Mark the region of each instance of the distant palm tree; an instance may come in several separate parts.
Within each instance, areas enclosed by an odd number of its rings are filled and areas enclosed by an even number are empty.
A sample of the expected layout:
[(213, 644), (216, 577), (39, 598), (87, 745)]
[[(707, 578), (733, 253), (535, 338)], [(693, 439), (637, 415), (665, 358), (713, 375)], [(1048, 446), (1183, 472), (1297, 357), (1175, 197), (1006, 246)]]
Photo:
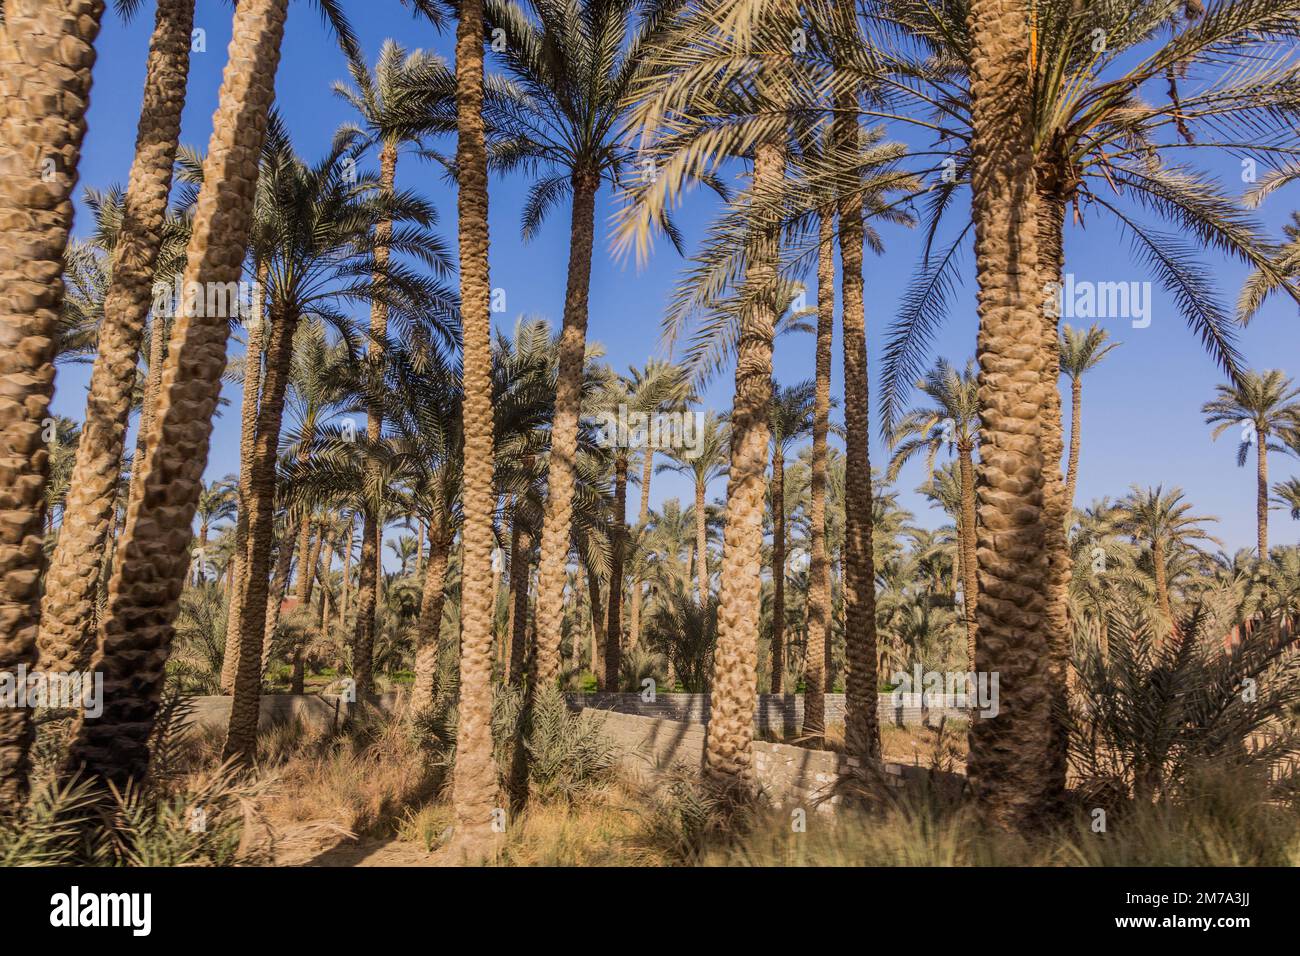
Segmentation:
[(1291, 478), (1274, 485), (1273, 501), (1288, 510), (1292, 520), (1300, 520), (1300, 478)]
[(1168, 578), (1169, 562), (1174, 553), (1203, 542), (1220, 543), (1200, 525), (1218, 519), (1191, 514), (1192, 505), (1185, 501), (1182, 489), (1172, 488), (1166, 493), (1162, 486), (1146, 488), (1134, 487), (1120, 504), (1119, 525), (1135, 540), (1147, 544), (1152, 562), (1157, 605), (1163, 621), (1171, 627), (1174, 623)]
[(769, 498), (772, 510), (773, 526), (772, 568), (773, 586), (771, 645), (771, 694), (781, 694), (786, 664), (784, 635), (785, 609), (786, 547), (787, 543), (785, 465), (786, 458), (793, 445), (811, 433), (814, 423), (816, 384), (810, 380), (786, 387), (773, 383), (770, 416), (772, 451), (772, 468)]
[(658, 472), (673, 472), (691, 478), (694, 486), (694, 512), (696, 523), (695, 563), (697, 582), (697, 598), (702, 606), (711, 592), (709, 581), (706, 513), (707, 484), (726, 473), (730, 435), (728, 424), (712, 413), (707, 413), (701, 436), (695, 448), (672, 449), (668, 453), (671, 462), (658, 466)]
[(1285, 447), (1272, 439), (1282, 433), (1300, 428), (1300, 389), (1278, 369), (1263, 372), (1243, 371), (1235, 384), (1216, 386), (1217, 398), (1201, 407), (1207, 423), (1215, 426), (1211, 436), (1216, 439), (1229, 428), (1240, 428), (1237, 456), (1238, 466), (1245, 466), (1252, 444), (1256, 452), (1257, 555), (1260, 560), (1268, 559), (1268, 513), (1269, 491), (1267, 456), (1269, 451), (1286, 451)]
[(888, 481), (896, 480), (902, 465), (913, 456), (925, 450), (927, 469), (933, 479), (935, 458), (944, 447), (956, 450), (959, 468), (960, 502), (957, 517), (964, 614), (969, 664), (974, 669), (977, 627), (978, 575), (976, 541), (976, 505), (973, 454), (977, 444), (979, 427), (978, 381), (974, 360), (969, 360), (961, 372), (941, 359), (916, 385), (931, 401), (930, 407), (906, 410), (894, 426), (889, 439), (895, 450), (887, 472)]
[(502, 102), (492, 118), (503, 143), (493, 153), (499, 169), (540, 166), (546, 174), (534, 184), (522, 211), (524, 239), (535, 237), (547, 215), (567, 198), (571, 199), (568, 269), (541, 548), (537, 605), (537, 679), (541, 687), (554, 683), (559, 673), (567, 556), (572, 536), (574, 485), (595, 226), (595, 201), (602, 181), (620, 182), (635, 159), (635, 147), (623, 128), (630, 93), (647, 72), (659, 27), (676, 3), (644, 5), (636, 0), (577, 0), (561, 9), (544, 0), (486, 0), (489, 23), (505, 33), (500, 55), (508, 76), (520, 87), (522, 97)]
[(210, 483), (203, 483), (199, 497), (196, 512), (200, 524), (197, 553), (200, 559), (195, 569), (195, 584), (200, 583), (206, 579), (207, 550), (211, 526), (222, 520), (229, 520), (236, 517), (238, 509), (237, 478), (233, 475), (229, 475), (224, 478)]
[(1121, 343), (1107, 341), (1109, 333), (1095, 324), (1086, 330), (1077, 330), (1065, 323), (1060, 331), (1060, 369), (1070, 379), (1072, 401), (1070, 441), (1068, 459), (1065, 497), (1067, 509), (1073, 508), (1078, 473), (1081, 431), (1082, 378), (1084, 374), (1097, 366), (1104, 357)]

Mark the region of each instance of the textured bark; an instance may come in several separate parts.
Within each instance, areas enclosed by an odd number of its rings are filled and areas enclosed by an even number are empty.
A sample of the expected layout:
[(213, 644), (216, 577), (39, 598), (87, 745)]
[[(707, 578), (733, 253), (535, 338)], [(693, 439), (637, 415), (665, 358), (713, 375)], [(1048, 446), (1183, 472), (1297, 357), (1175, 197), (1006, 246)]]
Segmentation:
[[(738, 340), (731, 436), (731, 459), (727, 493), (727, 514), (721, 570), (717, 637), (711, 695), (711, 712), (706, 730), (705, 773), (718, 786), (742, 792), (753, 791), (755, 782), (752, 758), (753, 720), (756, 701), (757, 638), (760, 625), (764, 497), (771, 397), (772, 345), (776, 317), (774, 290), (779, 252), (779, 232), (766, 223), (755, 223), (745, 279), (752, 302), (742, 313)], [(780, 143), (760, 143), (755, 152), (753, 181), (755, 194), (768, 197), (779, 189), (784, 175), (784, 154)]]
[[(647, 441), (643, 456), (640, 496), (640, 505), (637, 528), (644, 531), (647, 523), (649, 511), (650, 485), (653, 471), (654, 450)], [(643, 598), (643, 583), (638, 577), (634, 577), (632, 583), (629, 618), (629, 649), (635, 649), (639, 644), (641, 625), (641, 610)]]
[(528, 585), (530, 573), (531, 538), (519, 525), (516, 519), (512, 532), (513, 536), (510, 569), (510, 583), (513, 606), (508, 672), (508, 681), (511, 686), (521, 686), (528, 667), (527, 636), (529, 609)]
[(1067, 507), (1072, 509), (1074, 505), (1080, 455), (1081, 427), (1081, 392), (1082, 388), (1081, 375), (1071, 379), (1071, 429), (1068, 456), (1065, 503)]
[(234, 550), (232, 556), (234, 583), (231, 600), (227, 612), (227, 627), (220, 688), (222, 694), (232, 694), (239, 657), (240, 637), (240, 615), (247, 583), (248, 532), (251, 471), (257, 432), (257, 421), (260, 396), (265, 328), (265, 284), (269, 267), (265, 262), (255, 264), (256, 282), (249, 319), (246, 323), (247, 333), (241, 403), (240, 468)]
[(1158, 607), (1167, 628), (1172, 627), (1173, 619), (1167, 576), (1165, 542), (1157, 537), (1152, 544), (1152, 553), (1155, 587)]
[[(1068, 706), (1067, 681), (1071, 651), (1069, 607), (1069, 585), (1072, 571), (1067, 529), (1069, 510), (1061, 468), (1064, 446), (1062, 411), (1059, 388), (1060, 358), (1058, 319), (1051, 309), (1042, 308), (1043, 389), (1044, 409), (1040, 418), (1044, 461), (1044, 506), (1045, 538), (1050, 562), (1046, 609), (1052, 649), (1048, 676), (1053, 697), (1054, 773), (1064, 779), (1068, 754), (1068, 731), (1064, 723)], [(1050, 162), (1040, 165), (1036, 173), (1040, 200), (1038, 223), (1039, 274), (1045, 282), (1061, 283), (1063, 268), (1063, 235), (1066, 205), (1062, 164)]]
[(786, 546), (784, 496), (784, 458), (777, 443), (773, 449), (771, 495), (773, 510), (773, 591), (771, 645), (771, 694), (783, 694), (783, 681), (785, 666), (784, 642)]
[(483, 0), (461, 0), (456, 40), (458, 208), (464, 392), (464, 506), (459, 721), (452, 797), (457, 831), (450, 855), (473, 859), (488, 856), (492, 817), (499, 800), (491, 731), (492, 689), (492, 628), (489, 581), (492, 568), (494, 492), (493, 481), (493, 415), (491, 383), (490, 302), (487, 161), (483, 114)]
[(353, 677), (358, 698), (371, 693), (373, 684), (372, 663), (375, 615), (378, 593), (378, 570), (377, 563), (380, 558), (377, 543), (379, 530), (368, 508), (363, 518), (362, 540), (358, 566), (358, 584), (356, 598), (356, 616), (353, 643)]
[[(840, 262), (841, 266), (846, 445), (844, 579), (846, 660), (845, 691), (845, 753), (861, 762), (878, 758), (879, 750), (875, 574), (872, 541), (872, 495), (869, 453), (869, 400), (863, 276), (863, 251), (862, 199), (857, 192), (845, 192), (838, 198)], [(843, 97), (832, 131), (842, 143), (857, 144), (856, 96)]]
[(159, 0), (146, 71), (144, 98), (120, 230), (98, 336), (98, 353), (92, 372), (84, 420), (58, 540), (46, 578), (39, 643), (43, 671), (84, 671), (94, 651), (96, 602), (108, 536), (116, 518), (117, 493), (145, 319), (153, 302), (152, 286), (171, 183), (185, 97), (195, 0)]
[(996, 718), (972, 721), (968, 769), (978, 805), (990, 821), (1009, 828), (1036, 824), (1055, 811), (1064, 783), (1057, 775), (1052, 721), (1051, 634), (1044, 599), (1050, 575), (1044, 490), (1048, 464), (1043, 454), (1041, 420), (1045, 407), (1042, 289), (1037, 250), (1038, 202), (1035, 186), (1026, 7), (1016, 0), (972, 0), (969, 19), (973, 45), (971, 79), (973, 117), (972, 212), (975, 225), (978, 291), (981, 430), (976, 494), (979, 585), (977, 670), (1000, 673), (1000, 712)]
[(833, 356), (834, 304), (834, 211), (828, 208), (821, 211), (819, 222), (817, 330), (815, 352), (815, 395), (809, 508), (810, 542), (809, 585), (804, 683), (805, 707), (803, 734), (815, 742), (825, 734), (825, 697), (827, 674), (826, 657), (830, 643), (831, 597), (830, 567), (826, 541), (827, 438), (829, 430), (830, 386)]
[[(53, 389), (55, 331), (63, 300), (62, 263), (74, 212), (72, 204), (95, 53), (94, 47), (104, 6), (101, 0), (8, 0), (6, 29), (0, 33), (0, 672), (36, 664), (46, 508), (44, 496), (49, 454), (42, 437)], [(0, 813), (18, 806), (25, 797), (33, 728), (30, 708), (0, 708)]]
[(1268, 544), (1268, 520), (1269, 494), (1267, 452), (1267, 439), (1263, 437), (1266, 433), (1261, 430), (1256, 433), (1260, 436), (1256, 441), (1257, 455), (1257, 547), (1260, 560), (1265, 560), (1269, 557)]
[[(226, 360), (229, 317), (197, 316), (183, 308), (171, 336), (157, 413), (145, 447), (142, 496), (130, 505), (99, 634), (98, 667), (104, 674), (104, 712), (99, 719), (82, 723), (72, 754), (74, 764), (84, 762), (90, 772), (117, 781), (141, 778), (148, 766), (147, 740), (153, 728), (181, 589), (187, 566), (187, 550)], [(195, 210), (183, 287), (239, 280), (250, 231), (258, 166), (279, 58), (287, 0), (242, 0), (235, 14), (230, 51), (204, 168), (204, 184)]]
[(351, 574), (351, 559), (353, 547), (353, 539), (355, 519), (355, 514), (348, 516), (347, 525), (341, 543), (341, 552), (342, 567), (340, 588), (339, 621), (340, 628), (344, 628), (349, 605)]
[(972, 444), (967, 443), (958, 445), (959, 474), (961, 491), (959, 541), (963, 594), (963, 608), (967, 637), (968, 662), (971, 669), (975, 669), (978, 627), (977, 620), (978, 589), (978, 572), (975, 483)]
[[(287, 597), (294, 549), (287, 546), (276, 548), (276, 564), (270, 579), (263, 630), (263, 638), (259, 654), (260, 665), (259, 674), (264, 675), (268, 668), (283, 601)], [(292, 541), (296, 533), (295, 527), (289, 524), (286, 528), (285, 542)]]
[(564, 612), (563, 594), (571, 537), (578, 424), (585, 359), (585, 342), (588, 318), (588, 302), (594, 238), (594, 210), (599, 178), (593, 170), (576, 170), (572, 177), (573, 200), (566, 298), (559, 347), (557, 392), (553, 419), (539, 568), (537, 672), (539, 687), (548, 687), (558, 679)]
[[(299, 561), (299, 576), (296, 595), (298, 606), (305, 611), (309, 610), (316, 579), (320, 572), (320, 562), (324, 539), (324, 529), (318, 526), (315, 538), (311, 538), (311, 522), (305, 520), (300, 538)], [(290, 693), (303, 693), (304, 673), (303, 660), (308, 636), (305, 632), (299, 632), (291, 654), (292, 671)], [(318, 630), (323, 627), (325, 602), (322, 596), (319, 617), (315, 625)], [(303, 547), (310, 540), (310, 547)], [(322, 581), (322, 592), (326, 588)]]
[(626, 502), (628, 462), (626, 455), (618, 455), (615, 461), (614, 511), (615, 519), (611, 544), (610, 582), (608, 602), (606, 641), (604, 657), (604, 683), (607, 690), (618, 690), (621, 659), (622, 626), (621, 616), (625, 547), (627, 532), (625, 516)]
[(697, 597), (701, 607), (706, 606), (710, 593), (707, 542), (707, 522), (706, 485), (697, 479), (695, 486), (696, 553)]
[[(273, 304), (270, 314), (270, 334), (267, 345), (265, 382), (258, 413), (256, 438), (250, 472), (248, 510), (247, 584), (241, 608), (239, 653), (229, 727), (223, 757), (251, 764), (255, 758), (260, 692), (266, 652), (275, 635), (268, 619), (268, 596), (273, 602), (277, 620), (279, 592), (272, 593), (267, 583), (275, 537), (274, 518), (277, 484), (278, 447), (298, 319), (296, 309), (280, 314)], [(293, 538), (288, 536), (280, 542), (281, 555), (291, 555)], [(310, 535), (310, 521), (303, 517), (301, 535)], [(309, 579), (308, 567), (300, 567), (300, 572)]]
[[(585, 569), (591, 618), (591, 640), (590, 645), (591, 657), (590, 661), (592, 674), (596, 677), (598, 690), (605, 690), (604, 651), (606, 613), (602, 601), (600, 580), (588, 565)], [(578, 659), (575, 641), (575, 661)]]
[(412, 692), (412, 713), (417, 713), (432, 704), (439, 654), (439, 635), (445, 601), (445, 586), (451, 543), (450, 535), (434, 535), (431, 528), (428, 559), (426, 564), (420, 612), (416, 630), (415, 674)]
[[(168, 317), (154, 313), (151, 320), (148, 368), (136, 441), (135, 463), (142, 461), (146, 437), (151, 429), (161, 389), (162, 373), (165, 360), (168, 336), (170, 332)], [(128, 501), (139, 496), (143, 489), (140, 477), (140, 469), (133, 466), (128, 491)]]

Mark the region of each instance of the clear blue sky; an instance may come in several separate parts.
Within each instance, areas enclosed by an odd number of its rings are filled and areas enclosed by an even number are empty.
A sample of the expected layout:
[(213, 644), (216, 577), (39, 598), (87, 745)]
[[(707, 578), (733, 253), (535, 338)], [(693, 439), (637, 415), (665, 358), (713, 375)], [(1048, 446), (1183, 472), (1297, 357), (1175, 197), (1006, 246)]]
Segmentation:
[[(1151, 325), (1137, 330), (1126, 320), (1103, 323), (1123, 345), (1085, 379), (1083, 450), (1077, 500), (1123, 495), (1130, 483), (1180, 485), (1199, 512), (1221, 518), (1215, 531), (1229, 551), (1254, 544), (1254, 471), (1235, 466), (1235, 436), (1212, 442), (1199, 410), (1222, 377), (1157, 284)], [(129, 27), (110, 11), (101, 32), (80, 184), (103, 188), (128, 179), (153, 11), (150, 3)], [(492, 284), (507, 292), (508, 312), (497, 319), (509, 328), (521, 314), (560, 321), (567, 259), (567, 208), (556, 211), (539, 237), (527, 245), (519, 237), (519, 215), (528, 182), (519, 176), (493, 180), (491, 194)], [(608, 360), (619, 370), (659, 353), (660, 314), (683, 262), (666, 242), (658, 242), (654, 258), (643, 268), (612, 259), (607, 242), (598, 241), (590, 303), (590, 337), (604, 345)], [(341, 57), (308, 0), (293, 0), (276, 87), (278, 107), (285, 116), (300, 155), (315, 160), (350, 110), (328, 88), (347, 74)], [(206, 30), (207, 51), (193, 55), (182, 141), (206, 149), (230, 32), (231, 8), (221, 0), (199, 0), (196, 25)], [(918, 235), (903, 228), (885, 230), (887, 254), (866, 261), (868, 341), (874, 390), (884, 334), (917, 261)], [(1071, 224), (1067, 237), (1067, 271), (1092, 281), (1152, 280), (1117, 229), (1095, 212), (1082, 228)], [(370, 60), (386, 37), (451, 56), (451, 38), (412, 18), (395, 0), (343, 0)], [(1300, 372), (1300, 342), (1295, 304), (1275, 297), (1240, 339), (1241, 352), (1252, 367)], [(455, 197), (431, 165), (409, 155), (399, 164), (399, 185), (425, 192), (441, 212), (441, 229), (454, 249)], [(936, 345), (936, 354), (961, 363), (974, 352), (975, 326), (973, 281), (954, 296), (949, 320)], [(208, 478), (238, 471), (238, 388), (226, 386), (230, 404), (214, 431)], [(775, 375), (786, 383), (812, 376), (812, 336), (782, 338), (776, 350)], [(56, 384), (55, 412), (81, 420), (89, 367), (61, 368)], [(925, 478), (919, 460), (901, 474), (902, 503), (926, 526), (941, 524), (941, 516), (911, 490)], [(1223, 301), (1233, 303), (1246, 269), (1207, 251)], [(689, 243), (699, 240), (713, 208), (703, 196), (689, 202), (678, 218)], [(1284, 190), (1271, 196), (1261, 217), (1275, 231), (1288, 217), (1297, 193)], [(1300, 529), (1283, 511), (1272, 512), (1272, 541), (1294, 544)], [(668, 475), (655, 477), (653, 500), (691, 494), (683, 480)], [(730, 373), (717, 378), (705, 395), (709, 405), (722, 410), (730, 405)], [(1238, 161), (1222, 157), (1212, 168), (1235, 192), (1240, 186)], [(1300, 470), (1295, 459), (1275, 454), (1270, 477), (1278, 481)], [(871, 459), (880, 467), (888, 460), (873, 417)], [(840, 344), (837, 337), (834, 391), (840, 392)], [(605, 221), (612, 208), (603, 192), (597, 221)], [(84, 206), (75, 227), (80, 235), (90, 227)], [(726, 491), (724, 479), (709, 489), (717, 499)]]

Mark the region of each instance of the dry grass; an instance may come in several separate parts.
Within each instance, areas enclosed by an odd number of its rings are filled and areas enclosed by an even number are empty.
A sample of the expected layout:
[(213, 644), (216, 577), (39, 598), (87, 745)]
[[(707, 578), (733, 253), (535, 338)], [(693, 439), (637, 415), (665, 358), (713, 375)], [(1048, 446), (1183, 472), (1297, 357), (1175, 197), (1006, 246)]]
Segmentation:
[[(952, 772), (964, 772), (968, 744), (967, 735), (968, 723), (963, 720), (936, 720), (931, 726), (919, 725), (900, 726), (882, 721), (880, 728), (882, 751), (885, 761), (912, 766), (918, 766)], [(815, 748), (842, 753), (844, 748), (844, 728), (842, 724), (833, 724), (828, 727), (824, 740), (815, 742)], [(797, 735), (786, 737), (777, 729), (761, 736), (765, 740), (797, 746), (813, 747), (814, 742)]]

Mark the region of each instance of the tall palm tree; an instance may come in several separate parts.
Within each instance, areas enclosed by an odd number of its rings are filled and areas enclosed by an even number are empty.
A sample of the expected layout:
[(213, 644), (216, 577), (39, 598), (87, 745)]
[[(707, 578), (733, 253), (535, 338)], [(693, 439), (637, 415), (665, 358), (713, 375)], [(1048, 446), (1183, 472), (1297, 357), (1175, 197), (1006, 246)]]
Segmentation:
[(196, 583), (206, 579), (207, 548), (211, 526), (220, 521), (235, 518), (238, 508), (237, 481), (232, 475), (220, 480), (202, 484), (196, 511), (200, 525), (198, 539), (197, 554), (201, 563), (195, 569), (195, 577)]
[(1285, 447), (1273, 440), (1279, 433), (1300, 427), (1300, 390), (1282, 371), (1274, 369), (1261, 372), (1243, 371), (1235, 383), (1216, 386), (1217, 397), (1202, 407), (1207, 424), (1214, 425), (1212, 436), (1215, 440), (1228, 429), (1236, 428), (1240, 431), (1237, 455), (1238, 467), (1245, 466), (1252, 445), (1256, 454), (1257, 557), (1262, 561), (1268, 559), (1268, 522), (1269, 492), (1267, 455), (1270, 450), (1285, 451)]
[(1075, 330), (1067, 324), (1062, 327), (1060, 335), (1060, 369), (1071, 381), (1071, 424), (1065, 496), (1067, 508), (1073, 508), (1078, 472), (1081, 434), (1082, 378), (1085, 373), (1096, 367), (1105, 356), (1120, 343), (1107, 341), (1109, 336), (1105, 330), (1095, 325), (1086, 330)]
[[(262, 171), (271, 198), (264, 210), (270, 332), (266, 347), (266, 372), (258, 413), (256, 440), (249, 473), (247, 579), (241, 607), (240, 646), (227, 755), (251, 759), (255, 742), (262, 650), (266, 647), (267, 579), (272, 542), (282, 418), (293, 364), (295, 338), (302, 318), (313, 314), (350, 333), (341, 306), (377, 301), (421, 333), (449, 340), (453, 295), (435, 280), (387, 258), (389, 243), (442, 273), (451, 268), (441, 243), (427, 228), (436, 218), (432, 209), (416, 197), (387, 190), (382, 181), (355, 175), (352, 163), (356, 135), (345, 129), (319, 164), (308, 166), (294, 154), (291, 144), (277, 124)], [(385, 261), (381, 264), (375, 226), (395, 222), (402, 226), (401, 241), (384, 240)], [(358, 693), (370, 693), (364, 642), (357, 636), (361, 662), (354, 672)], [(309, 533), (309, 515), (300, 515), (304, 533)], [(369, 567), (374, 567), (379, 556), (371, 550)], [(361, 613), (365, 613), (365, 588), (363, 583)], [(284, 555), (291, 550), (289, 542), (282, 543)], [(363, 556), (363, 582), (367, 565)]]
[[(98, 337), (98, 351), (89, 387), (83, 431), (65, 510), (65, 524), (46, 575), (39, 643), (45, 670), (84, 670), (94, 649), (95, 605), (107, 540), (113, 526), (126, 429), (137, 380), (137, 363), (146, 315), (153, 300), (154, 272), (159, 257), (186, 92), (195, 0), (158, 0), (146, 69), (143, 103), (138, 127), (135, 154), (123, 208)], [(130, 5), (118, 0), (118, 7), (130, 14)]]
[(812, 380), (786, 387), (773, 383), (770, 411), (772, 462), (770, 497), (773, 520), (772, 572), (773, 578), (771, 650), (771, 694), (781, 694), (786, 664), (784, 635), (785, 615), (785, 581), (787, 569), (787, 556), (785, 460), (792, 446), (812, 432), (817, 387)]
[(669, 450), (668, 455), (670, 461), (658, 467), (659, 472), (674, 472), (691, 478), (694, 486), (694, 512), (696, 523), (695, 563), (697, 582), (697, 597), (702, 607), (706, 602), (711, 591), (709, 581), (706, 495), (709, 483), (726, 473), (731, 435), (729, 425), (711, 412), (706, 415), (700, 437), (695, 448)]
[[(455, 126), (447, 102), (454, 94), (451, 75), (441, 57), (418, 50), (410, 53), (391, 39), (383, 44), (373, 74), (359, 58), (352, 58), (348, 65), (355, 87), (336, 82), (333, 91), (351, 105), (361, 118), (364, 144), (378, 146), (380, 170), (378, 187), (381, 200), (390, 200), (395, 195), (397, 166), (402, 147), (435, 133), (448, 132)], [(363, 514), (360, 602), (354, 646), (366, 647), (373, 643), (375, 602), (369, 599), (375, 584), (371, 570), (381, 559), (382, 529), (375, 514)], [(368, 357), (372, 364), (381, 367), (389, 320), (388, 307), (381, 293), (371, 303)], [(375, 289), (381, 290), (393, 240), (393, 221), (385, 218), (374, 224)], [(377, 447), (383, 430), (382, 402), (377, 390), (367, 411), (367, 433), (371, 447)], [(372, 481), (377, 478), (379, 463), (372, 464)]]
[[(95, 56), (94, 46), (104, 5), (102, 0), (9, 0), (4, 37), (0, 38), (0, 90), (7, 104), (0, 119), (0, 161), (3, 165), (0, 216), (6, 224), (0, 239), (0, 287), (5, 291), (0, 319), (0, 469), (0, 509), (6, 513), (6, 531), (0, 547), (0, 614), (6, 639), (0, 643), (0, 670), (35, 664), (39, 618), (48, 453), (41, 441), (54, 381), (54, 349), (63, 293), (61, 270), (73, 214), (72, 202)], [(17, 807), (26, 794), (28, 755), (33, 732), (28, 709), (8, 707), (0, 713), (0, 802)]]
[[(192, 523), (226, 356), (229, 317), (196, 315), (188, 306), (176, 320), (156, 414), (141, 462), (143, 489), (127, 516), (99, 630), (95, 666), (104, 672), (105, 707), (100, 719), (80, 723), (70, 760), (98, 776), (118, 781), (142, 778), (149, 760), (148, 739), (153, 728), (180, 591), (187, 567), (185, 530)], [(235, 10), (230, 55), (219, 96), (187, 258), (184, 288), (222, 288), (239, 280), (250, 231), (259, 157), (267, 124), (288, 0), (245, 0)]]
[(622, 130), (632, 90), (647, 71), (658, 24), (681, 0), (660, 0), (648, 5), (631, 0), (579, 0), (564, 8), (541, 0), (488, 0), (486, 6), (492, 25), (504, 31), (503, 64), (524, 95), (504, 105), (499, 117), (493, 114), (504, 144), (494, 158), (503, 169), (527, 164), (544, 166), (548, 173), (534, 184), (523, 210), (524, 238), (535, 236), (548, 212), (571, 196), (569, 260), (559, 358), (559, 370), (539, 568), (537, 674), (539, 686), (553, 684), (559, 672), (566, 558), (572, 537), (574, 485), (595, 226), (595, 201), (602, 181), (617, 182), (634, 159), (634, 149)]
[(1135, 540), (1144, 542), (1149, 547), (1158, 611), (1167, 628), (1174, 624), (1168, 574), (1170, 561), (1178, 552), (1194, 547), (1201, 542), (1220, 543), (1200, 525), (1216, 518), (1191, 514), (1191, 504), (1185, 501), (1182, 489), (1173, 487), (1166, 493), (1161, 485), (1146, 489), (1135, 486), (1120, 504), (1119, 526)]
[[(660, 360), (649, 359), (644, 367), (629, 369), (629, 392), (636, 397), (635, 406), (652, 418), (664, 412), (690, 413), (689, 404), (695, 398), (688, 379), (680, 366)], [(637, 528), (639, 533), (646, 528), (649, 512), (651, 482), (657, 449), (649, 433), (641, 450), (640, 495)], [(634, 573), (632, 583), (629, 630), (629, 647), (635, 648), (639, 642), (643, 583)]]
[(1049, 578), (1046, 527), (1049, 517), (1041, 504), (1048, 469), (1037, 415), (1047, 404), (1044, 384), (1037, 225), (1040, 201), (1032, 187), (1034, 162), (1028, 10), (1018, 0), (972, 0), (970, 5), (971, 185), (978, 286), (981, 433), (977, 486), (980, 589), (977, 598), (977, 670), (1002, 672), (1002, 710), (997, 721), (972, 721), (969, 770), (980, 807), (991, 820), (1008, 827), (1032, 824), (1054, 813), (1064, 787), (1064, 765), (1058, 765), (1052, 687), (1065, 678), (1051, 664), (1055, 643), (1043, 598)]
[(804, 716), (803, 733), (816, 744), (825, 731), (825, 694), (830, 671), (832, 600), (831, 570), (826, 541), (826, 497), (829, 419), (831, 405), (830, 382), (832, 368), (835, 294), (834, 245), (835, 229), (833, 208), (828, 205), (818, 212), (817, 283), (817, 318), (815, 346), (815, 377), (816, 391), (813, 415), (811, 457), (809, 472), (809, 583), (804, 681)]
[(978, 588), (976, 542), (976, 508), (973, 454), (977, 443), (979, 424), (978, 386), (974, 362), (970, 360), (961, 371), (942, 359), (916, 385), (931, 401), (930, 406), (905, 411), (894, 426), (890, 438), (894, 451), (887, 474), (888, 481), (895, 481), (901, 468), (911, 457), (925, 451), (928, 471), (933, 478), (935, 458), (944, 447), (956, 450), (959, 468), (960, 502), (958, 513), (959, 562), (964, 596), (963, 606), (970, 666), (974, 667), (977, 624), (976, 611)]
[(484, 25), (482, 0), (461, 0), (455, 46), (460, 286), (462, 337), (464, 463), (461, 610), (462, 634), (459, 680), (459, 720), (452, 797), (456, 823), (453, 853), (472, 858), (485, 856), (499, 799), (491, 729), (492, 687), (493, 614), (491, 585), (494, 536), (492, 357), (491, 352), (487, 157), (483, 111), (484, 87)]

